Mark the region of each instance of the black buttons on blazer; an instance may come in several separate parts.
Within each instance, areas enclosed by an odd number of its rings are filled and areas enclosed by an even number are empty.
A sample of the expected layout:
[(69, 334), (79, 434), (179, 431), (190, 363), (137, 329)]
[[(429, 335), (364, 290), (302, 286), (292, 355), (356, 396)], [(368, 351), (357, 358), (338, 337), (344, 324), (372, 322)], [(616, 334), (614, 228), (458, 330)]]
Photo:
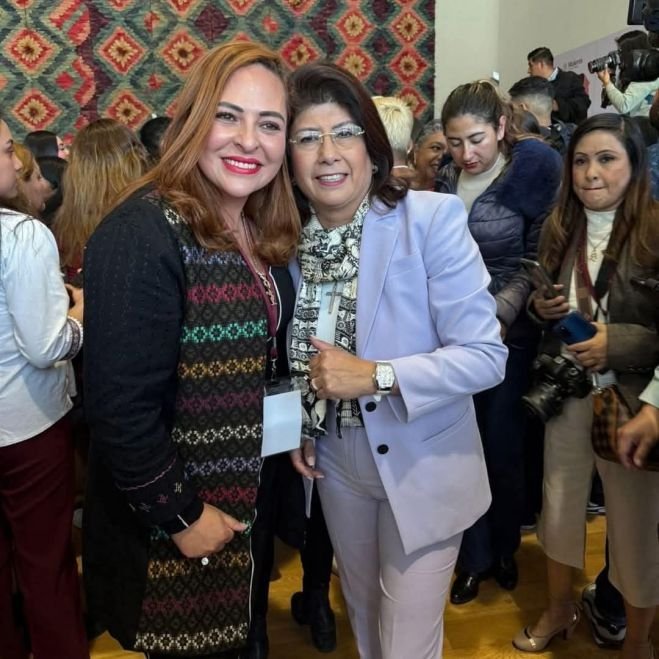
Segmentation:
[(382, 445), (378, 445), (377, 449), (376, 449), (379, 454), (383, 455), (389, 452), (389, 447), (385, 444), (380, 444)]
[(376, 407), (377, 409), (377, 405), (375, 402), (371, 401), (369, 401), (365, 406), (366, 411), (369, 412), (375, 411)]

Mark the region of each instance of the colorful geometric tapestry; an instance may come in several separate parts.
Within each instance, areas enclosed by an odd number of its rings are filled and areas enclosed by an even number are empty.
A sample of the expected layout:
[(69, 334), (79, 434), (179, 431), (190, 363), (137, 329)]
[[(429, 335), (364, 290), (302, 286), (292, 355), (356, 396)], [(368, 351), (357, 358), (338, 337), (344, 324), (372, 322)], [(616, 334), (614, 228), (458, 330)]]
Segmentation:
[(404, 96), (417, 114), (431, 119), (434, 90), (434, 0), (369, 0), (364, 2), (331, 0), (0, 0), (0, 106), (17, 139), (29, 130), (48, 129), (61, 134), (68, 134), (101, 116), (110, 116), (137, 128), (152, 114), (171, 114), (172, 103), (189, 69), (209, 47), (240, 38), (260, 42), (280, 52), (291, 68), (314, 59), (327, 58), (356, 73), (372, 94)]

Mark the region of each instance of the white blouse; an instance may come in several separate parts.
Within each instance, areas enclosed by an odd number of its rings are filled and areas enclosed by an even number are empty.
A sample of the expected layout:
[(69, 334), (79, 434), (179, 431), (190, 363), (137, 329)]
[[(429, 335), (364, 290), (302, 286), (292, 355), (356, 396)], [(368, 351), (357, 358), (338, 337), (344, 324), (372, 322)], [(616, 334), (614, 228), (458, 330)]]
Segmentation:
[(49, 229), (39, 221), (6, 209), (0, 209), (0, 447), (16, 443), (33, 437), (51, 426), (67, 413), (72, 406), (70, 392), (74, 390), (73, 372), (70, 363), (59, 361), (65, 358), (70, 359), (80, 347), (81, 336), (76, 323), (68, 318), (69, 299), (59, 268), (59, 256), (55, 240)]

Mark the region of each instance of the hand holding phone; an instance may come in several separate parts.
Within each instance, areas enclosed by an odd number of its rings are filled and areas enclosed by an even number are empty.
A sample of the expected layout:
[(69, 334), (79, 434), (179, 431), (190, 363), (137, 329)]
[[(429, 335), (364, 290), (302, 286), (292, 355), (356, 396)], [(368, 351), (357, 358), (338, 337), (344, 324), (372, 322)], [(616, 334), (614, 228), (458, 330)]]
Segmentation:
[(596, 327), (585, 317), (579, 311), (573, 311), (555, 323), (552, 327), (552, 332), (558, 336), (562, 341), (568, 345), (579, 343), (586, 341), (594, 336), (597, 332)]
[(567, 346), (567, 350), (574, 354), (578, 362), (585, 368), (591, 369), (600, 373), (604, 370), (608, 368), (608, 324), (597, 322), (591, 322), (589, 332), (594, 331), (595, 335), (582, 341), (572, 343)]
[(559, 293), (555, 287), (553, 281), (549, 275), (539, 262), (531, 259), (521, 258), (520, 262), (529, 275), (535, 288), (539, 290), (545, 299), (552, 299), (558, 297)]

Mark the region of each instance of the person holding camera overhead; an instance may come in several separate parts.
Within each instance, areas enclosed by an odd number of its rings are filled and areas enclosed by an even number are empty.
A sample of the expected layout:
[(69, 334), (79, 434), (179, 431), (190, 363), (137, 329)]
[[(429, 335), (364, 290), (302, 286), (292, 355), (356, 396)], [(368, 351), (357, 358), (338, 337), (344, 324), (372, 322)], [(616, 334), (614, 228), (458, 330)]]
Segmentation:
[[(567, 154), (559, 203), (541, 231), (539, 261), (556, 282), (556, 296), (543, 287), (531, 296), (529, 312), (548, 322), (559, 321), (575, 310), (591, 309), (593, 337), (566, 346), (549, 332), (541, 351), (553, 356), (564, 355), (593, 377), (596, 387), (614, 385), (633, 413), (641, 406), (638, 399), (659, 360), (659, 306), (651, 290), (632, 284), (631, 277), (655, 277), (659, 267), (659, 206), (650, 198), (645, 144), (631, 118), (607, 113), (589, 118), (576, 129)], [(657, 548), (657, 523), (659, 519), (659, 473), (629, 469), (596, 456), (592, 447), (593, 397), (582, 390), (583, 398), (566, 395), (561, 412), (546, 424), (543, 507), (537, 535), (546, 554), (549, 603), (537, 622), (521, 631), (512, 642), (515, 647), (525, 652), (542, 652), (555, 636), (569, 637), (579, 622), (580, 610), (573, 593), (573, 568), (584, 568), (586, 509), (593, 467), (599, 470), (605, 491), (610, 555), (610, 580), (626, 601), (627, 629), (621, 659), (647, 659), (654, 656), (648, 634), (659, 599), (659, 552)], [(591, 585), (584, 592), (585, 611), (594, 626)]]
[[(603, 95), (618, 112), (632, 116), (648, 116), (652, 102), (654, 93), (659, 89), (659, 77), (649, 81), (630, 81), (629, 77), (634, 77), (631, 71), (626, 71), (625, 67), (621, 65), (620, 74), (620, 89), (612, 82), (610, 66), (606, 66), (595, 73), (603, 85)], [(631, 57), (631, 50), (649, 50), (648, 34), (640, 30), (634, 30), (625, 33), (616, 39), (619, 51), (619, 58), (623, 63)], [(604, 99), (602, 107), (606, 107)]]

